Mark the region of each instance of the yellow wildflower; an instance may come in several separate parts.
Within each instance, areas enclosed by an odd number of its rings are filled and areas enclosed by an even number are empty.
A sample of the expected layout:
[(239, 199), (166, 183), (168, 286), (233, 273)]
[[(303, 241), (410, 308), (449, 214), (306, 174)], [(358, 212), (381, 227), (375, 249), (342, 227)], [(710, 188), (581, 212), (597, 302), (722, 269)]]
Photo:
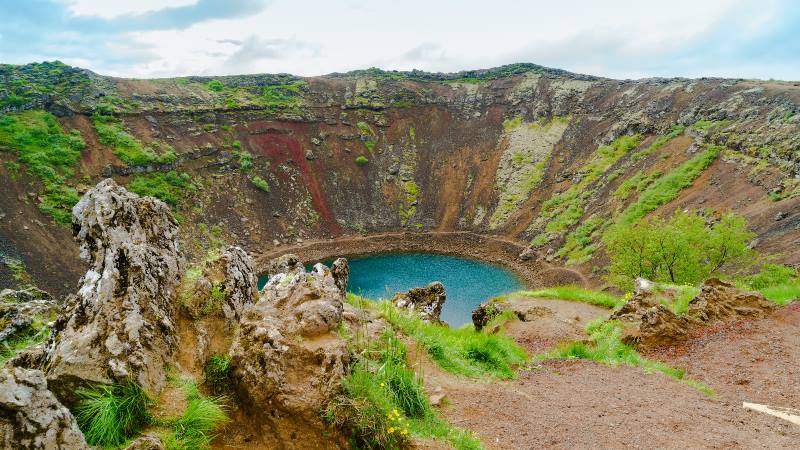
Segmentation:
[(390, 427), (388, 430), (389, 435), (390, 434), (394, 433), (395, 429), (394, 427)]

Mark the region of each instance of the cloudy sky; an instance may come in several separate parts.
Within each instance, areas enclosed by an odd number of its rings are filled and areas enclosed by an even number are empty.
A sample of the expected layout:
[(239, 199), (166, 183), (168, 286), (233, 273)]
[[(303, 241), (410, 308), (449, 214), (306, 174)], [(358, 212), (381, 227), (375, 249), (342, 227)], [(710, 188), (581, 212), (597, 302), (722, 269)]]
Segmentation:
[(402, 0), (41, 0), (0, 0), (0, 62), (16, 64), (55, 59), (104, 74), (128, 77), (153, 77), (278, 72), (312, 75), (370, 67), (405, 70), (454, 71), (525, 62), (615, 78), (637, 78), (653, 76), (718, 76), (771, 79), (800, 80), (800, 1), (792, 0), (582, 0)]

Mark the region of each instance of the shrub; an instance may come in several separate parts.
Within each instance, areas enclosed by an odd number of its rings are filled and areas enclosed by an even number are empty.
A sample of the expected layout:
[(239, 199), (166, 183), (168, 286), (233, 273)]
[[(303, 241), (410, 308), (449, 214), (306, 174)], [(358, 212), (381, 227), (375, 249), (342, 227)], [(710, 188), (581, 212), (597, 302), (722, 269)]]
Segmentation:
[(222, 92), (225, 88), (225, 87), (221, 81), (217, 80), (210, 80), (206, 85), (207, 89), (214, 92)]
[(252, 183), (259, 189), (265, 192), (269, 192), (270, 189), (267, 181), (256, 175), (251, 180)]
[(232, 368), (231, 363), (231, 357), (227, 355), (212, 355), (206, 363), (204, 369), (205, 383), (211, 386), (215, 391), (219, 391), (225, 388)]
[[(237, 153), (239, 160), (240, 169), (243, 171), (249, 171), (253, 166), (253, 157), (251, 153), (244, 151), (242, 151)], [(235, 141), (238, 142), (240, 141)]]
[(631, 288), (635, 277), (643, 277), (654, 281), (678, 284), (695, 284), (712, 274), (746, 264), (754, 253), (747, 247), (754, 234), (748, 230), (744, 219), (733, 214), (725, 214), (720, 221), (712, 226), (707, 226), (703, 218), (696, 214), (678, 211), (668, 220), (657, 218), (643, 220), (633, 225), (619, 224), (611, 228), (604, 236), (606, 251), (610, 258), (609, 275), (611, 281), (624, 288)]
[(363, 155), (358, 155), (360, 156), (356, 157), (355, 162), (359, 167), (363, 166), (367, 164), (369, 160)]
[(120, 446), (128, 439), (135, 436), (150, 420), (150, 415), (146, 409), (153, 402), (148, 395), (136, 382), (130, 380), (118, 384), (108, 385), (97, 385), (91, 388), (78, 390), (76, 393), (81, 400), (76, 409), (76, 418), (79, 426), (89, 444), (110, 447)]

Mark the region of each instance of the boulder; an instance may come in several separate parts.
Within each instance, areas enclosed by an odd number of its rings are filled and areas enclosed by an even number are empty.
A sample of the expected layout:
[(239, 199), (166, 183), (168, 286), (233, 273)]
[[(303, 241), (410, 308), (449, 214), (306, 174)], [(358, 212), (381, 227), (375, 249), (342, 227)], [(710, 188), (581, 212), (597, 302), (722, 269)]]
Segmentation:
[(774, 303), (768, 300), (760, 293), (743, 291), (737, 288), (733, 284), (714, 278), (705, 281), (701, 288), (701, 292), (689, 302), (688, 316), (705, 322), (710, 321), (721, 320), (733, 317), (764, 317), (773, 311), (777, 307)]
[(391, 301), (394, 306), (400, 309), (404, 309), (415, 312), (426, 322), (435, 323), (441, 323), (440, 316), (442, 307), (446, 299), (445, 289), (442, 283), (437, 281), (429, 284), (423, 288), (412, 288), (408, 292), (395, 294)]
[(271, 260), (267, 264), (267, 275), (272, 276), (284, 273), (296, 273), (305, 272), (304, 265), (297, 255), (291, 254), (285, 254)]
[(7, 449), (47, 449), (80, 450), (89, 448), (71, 412), (59, 402), (48, 388), (44, 373), (38, 370), (10, 367), (0, 370), (0, 434), (2, 438), (0, 447)]
[(49, 294), (33, 286), (27, 286), (18, 290), (5, 289), (0, 294), (0, 342), (23, 334), (27, 335), (38, 332), (48, 322), (52, 321), (59, 312), (59, 305)]
[(325, 436), (330, 434), (321, 418), (321, 413), (340, 389), (341, 378), (346, 374), (349, 357), (346, 341), (336, 333), (342, 323), (345, 294), (333, 271), (321, 264), (317, 264), (310, 273), (295, 265), (289, 272), (275, 274), (265, 286), (257, 303), (245, 306), (238, 331), (231, 348), (234, 385), (247, 410), (263, 420), (265, 429), (286, 448), (328, 448), (333, 445)]
[(652, 286), (648, 290), (640, 289), (632, 296), (630, 300), (612, 315), (610, 319), (619, 320), (624, 324), (624, 330), (621, 339), (624, 343), (634, 346), (638, 349), (650, 349), (661, 346), (673, 344), (687, 339), (688, 335), (689, 321), (686, 317), (678, 316), (665, 306), (654, 301), (652, 297)]
[(154, 433), (149, 433), (139, 437), (131, 442), (124, 450), (164, 450), (165, 448), (160, 438)]
[(476, 331), (480, 331), (495, 317), (504, 311), (506, 308), (505, 304), (501, 302), (494, 302), (490, 300), (482, 303), (472, 311), (472, 321)]
[(48, 384), (60, 399), (68, 404), (74, 402), (74, 388), (89, 383), (109, 383), (131, 378), (152, 394), (157, 394), (165, 384), (165, 369), (177, 342), (174, 319), (176, 311), (174, 295), (184, 264), (177, 237), (177, 224), (168, 206), (155, 198), (138, 196), (117, 185), (112, 179), (106, 179), (87, 192), (73, 208), (73, 231), (80, 246), (81, 258), (91, 266), (80, 281), (78, 293), (68, 298), (64, 313), (56, 322), (46, 361)]

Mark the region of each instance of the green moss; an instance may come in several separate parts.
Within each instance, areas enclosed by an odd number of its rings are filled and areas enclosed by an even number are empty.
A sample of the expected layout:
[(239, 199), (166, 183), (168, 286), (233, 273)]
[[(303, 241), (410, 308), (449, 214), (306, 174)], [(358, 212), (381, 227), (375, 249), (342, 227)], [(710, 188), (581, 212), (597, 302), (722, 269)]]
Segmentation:
[(691, 185), (696, 178), (709, 166), (713, 163), (722, 148), (718, 147), (710, 147), (659, 179), (642, 193), (637, 201), (629, 206), (621, 215), (619, 219), (621, 223), (631, 224), (661, 206), (676, 198), (683, 189)]
[(260, 190), (264, 192), (269, 192), (270, 188), (268, 182), (264, 179), (257, 175), (250, 179), (252, 183)]
[(112, 116), (97, 114), (92, 115), (93, 124), (98, 134), (100, 143), (111, 146), (114, 155), (126, 164), (133, 165), (167, 164), (175, 161), (176, 157), (174, 151), (168, 146), (166, 146), (162, 155), (157, 154), (154, 149), (144, 145), (136, 138), (124, 130), (122, 122), (118, 119)]
[(303, 90), (308, 84), (304, 81), (300, 80), (287, 83), (268, 85), (263, 88), (261, 100), (264, 105), (282, 107), (290, 107), (302, 104), (303, 100), (302, 95)]
[(355, 162), (359, 167), (364, 166), (370, 161), (363, 155), (359, 155), (359, 156), (355, 158)]
[[(617, 161), (639, 145), (642, 139), (639, 134), (621, 136), (609, 144), (598, 147), (591, 155), (588, 162), (577, 171), (583, 175), (580, 181), (572, 185), (564, 192), (555, 194), (541, 205), (540, 222), (544, 224), (544, 230), (548, 233), (558, 234), (563, 232), (578, 222), (584, 213), (584, 204), (595, 191), (590, 186), (601, 178)], [(535, 239), (542, 240), (539, 234)]]
[(74, 176), (74, 167), (86, 145), (76, 129), (67, 134), (52, 114), (39, 110), (33, 110), (18, 114), (0, 115), (0, 151), (13, 151), (17, 154), (19, 162), (25, 164), (28, 172), (36, 177), (42, 182), (44, 194), (38, 208), (58, 223), (67, 225), (71, 220), (71, 209), (79, 198), (76, 191), (67, 185), (66, 181)]
[(503, 122), (503, 127), (506, 132), (510, 131), (516, 128), (521, 125), (523, 119), (521, 115), (518, 115), (510, 119), (505, 119)]
[(174, 207), (178, 205), (182, 198), (183, 198), (195, 189), (190, 185), (190, 176), (185, 173), (179, 173), (174, 171), (170, 171), (166, 173), (154, 173), (143, 175), (138, 175), (128, 184), (127, 188), (131, 191), (143, 196), (150, 196), (155, 197)]

